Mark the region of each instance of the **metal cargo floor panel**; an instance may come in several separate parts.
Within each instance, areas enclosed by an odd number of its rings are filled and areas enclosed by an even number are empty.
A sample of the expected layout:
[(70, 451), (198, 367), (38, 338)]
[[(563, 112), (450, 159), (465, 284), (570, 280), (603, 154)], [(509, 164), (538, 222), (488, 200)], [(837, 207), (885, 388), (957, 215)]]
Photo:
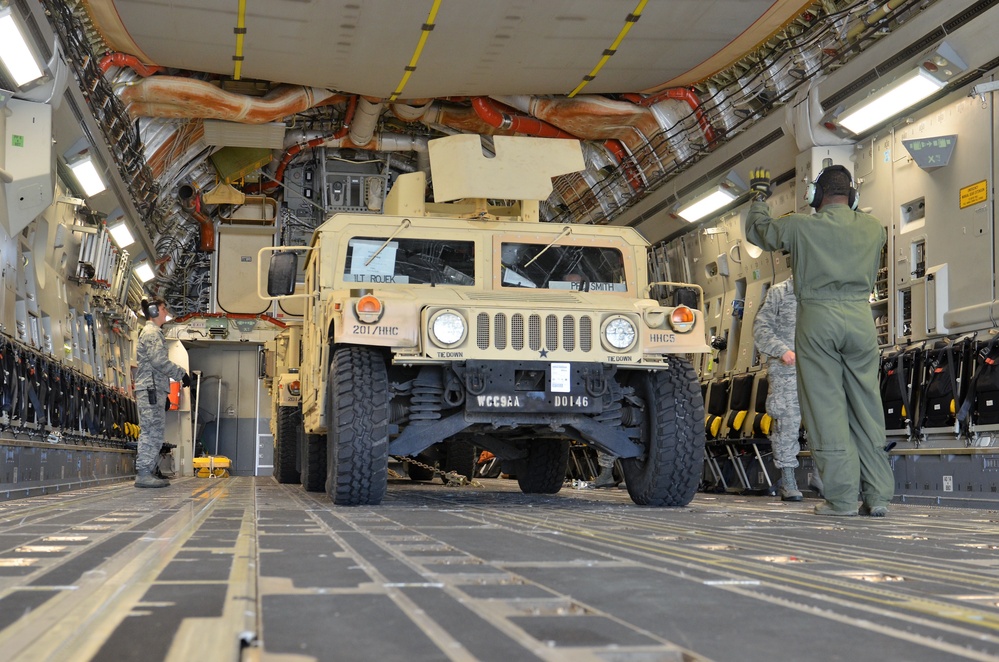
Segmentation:
[(766, 497), (699, 495), (687, 509), (636, 508), (624, 492), (565, 489), (556, 496), (523, 496), (514, 481), (486, 480), (484, 488), (456, 488), (392, 480), (385, 502), (378, 507), (335, 508), (323, 497), (266, 478), (184, 479), (163, 490), (135, 490), (128, 482), (0, 504), (0, 644), (4, 660), (272, 660), (632, 660), (898, 660), (999, 660), (999, 512), (896, 505), (887, 519), (817, 517), (810, 512), (815, 501), (792, 505)]

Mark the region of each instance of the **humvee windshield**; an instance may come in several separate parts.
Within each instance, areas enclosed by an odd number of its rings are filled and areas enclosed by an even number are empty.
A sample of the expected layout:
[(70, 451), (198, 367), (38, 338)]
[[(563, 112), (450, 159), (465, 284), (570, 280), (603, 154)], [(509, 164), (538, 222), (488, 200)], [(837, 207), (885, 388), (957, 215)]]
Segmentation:
[(432, 239), (398, 238), (386, 243), (386, 238), (366, 237), (355, 237), (349, 240), (343, 279), (348, 282), (449, 285), (470, 286), (475, 284), (475, 244), (470, 241), (444, 241)]
[(572, 290), (583, 291), (627, 292), (623, 257), (621, 251), (615, 248), (553, 245), (528, 243), (502, 243), (502, 286), (509, 287)]

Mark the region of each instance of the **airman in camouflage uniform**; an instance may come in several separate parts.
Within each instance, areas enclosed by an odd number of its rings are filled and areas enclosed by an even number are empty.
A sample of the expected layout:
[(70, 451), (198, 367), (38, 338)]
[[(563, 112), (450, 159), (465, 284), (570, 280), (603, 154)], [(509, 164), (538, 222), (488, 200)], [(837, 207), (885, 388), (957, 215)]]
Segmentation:
[(803, 495), (797, 486), (794, 469), (798, 466), (800, 412), (798, 399), (794, 344), (797, 301), (794, 294), (792, 278), (790, 278), (769, 289), (762, 305), (756, 315), (753, 327), (754, 338), (758, 351), (766, 356), (769, 387), (766, 403), (767, 413), (773, 418), (774, 426), (770, 438), (775, 466), (781, 469), (782, 475), (779, 493), (783, 501), (802, 501)]
[(166, 487), (170, 482), (153, 475), (165, 434), (165, 412), (167, 407), (171, 378), (188, 386), (191, 380), (183, 368), (169, 360), (163, 334), (160, 328), (167, 318), (168, 311), (163, 300), (146, 301), (142, 300), (142, 311), (148, 320), (139, 333), (136, 349), (137, 368), (134, 383), (140, 426), (140, 434), (137, 447), (135, 487)]

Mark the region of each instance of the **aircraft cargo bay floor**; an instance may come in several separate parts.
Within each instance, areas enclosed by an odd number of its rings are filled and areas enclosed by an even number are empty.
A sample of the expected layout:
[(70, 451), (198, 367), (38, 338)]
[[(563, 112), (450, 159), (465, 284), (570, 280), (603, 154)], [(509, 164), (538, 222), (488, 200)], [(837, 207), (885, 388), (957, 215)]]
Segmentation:
[(999, 660), (999, 511), (895, 505), (887, 519), (817, 517), (810, 512), (816, 500), (791, 505), (772, 498), (699, 494), (687, 509), (657, 509), (634, 506), (624, 490), (594, 491), (565, 488), (555, 496), (523, 496), (513, 480), (485, 480), (483, 488), (391, 481), (385, 501), (378, 507), (334, 508), (325, 497), (265, 478), (183, 479), (163, 490), (138, 490), (124, 483), (0, 503), (0, 655), (4, 660), (225, 661), (377, 660), (382, 661), (491, 660), (654, 661), (695, 660), (880, 661)]

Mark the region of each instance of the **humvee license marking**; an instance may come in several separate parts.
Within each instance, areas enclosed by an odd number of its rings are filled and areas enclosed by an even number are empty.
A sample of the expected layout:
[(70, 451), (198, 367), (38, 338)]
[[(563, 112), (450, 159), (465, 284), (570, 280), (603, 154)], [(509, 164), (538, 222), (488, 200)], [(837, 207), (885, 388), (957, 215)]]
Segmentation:
[(649, 338), (651, 343), (672, 343), (676, 342), (676, 335), (672, 333), (666, 333), (652, 332)]
[(480, 407), (501, 408), (520, 408), (522, 404), (519, 396), (513, 395), (478, 395), (477, 402)]
[(369, 326), (356, 324), (352, 326), (352, 334), (357, 335), (393, 336), (399, 336), (399, 327)]
[(553, 405), (556, 407), (589, 407), (589, 396), (575, 396), (569, 395), (565, 396), (559, 395), (553, 395)]

